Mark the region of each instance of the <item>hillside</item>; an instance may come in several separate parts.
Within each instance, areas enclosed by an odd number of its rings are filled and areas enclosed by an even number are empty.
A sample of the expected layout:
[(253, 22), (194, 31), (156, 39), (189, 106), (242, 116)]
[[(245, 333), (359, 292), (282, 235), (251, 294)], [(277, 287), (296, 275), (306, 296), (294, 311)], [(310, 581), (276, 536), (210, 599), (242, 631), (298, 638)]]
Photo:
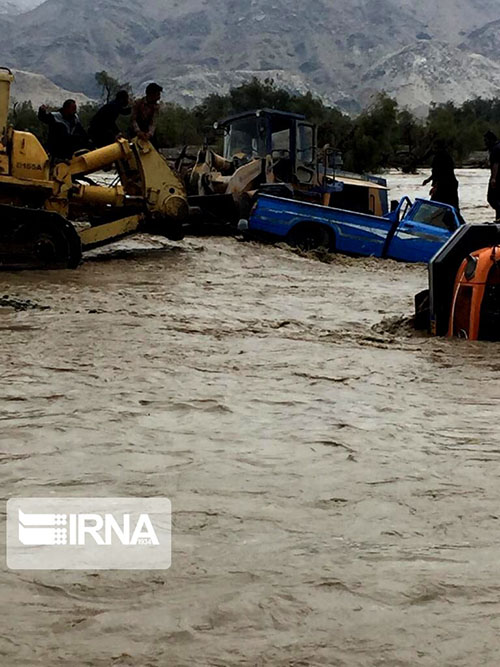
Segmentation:
[(329, 101), (350, 109), (363, 104), (374, 90), (386, 89), (414, 109), (450, 97), (458, 101), (476, 95), (496, 95), (500, 89), (500, 54), (497, 33), (500, 11), (497, 0), (421, 0), (420, 4), (409, 0), (316, 0), (313, 6), (300, 0), (222, 0), (215, 3), (204, 0), (143, 0), (142, 4), (131, 0), (48, 0), (35, 9), (8, 21), (0, 48), (0, 59), (4, 64), (44, 74), (63, 87), (95, 94), (94, 73), (103, 69), (141, 89), (145, 82), (155, 79), (165, 86), (167, 98), (193, 105), (209, 92), (222, 92), (250, 76), (271, 77), (292, 89), (311, 90)]
[(30, 101), (35, 109), (42, 104), (59, 105), (66, 99), (70, 97), (75, 99), (79, 105), (91, 101), (87, 96), (81, 93), (70, 92), (58, 86), (42, 75), (18, 70), (12, 70), (15, 78), (11, 91), (11, 103)]
[(370, 97), (375, 91), (383, 89), (390, 95), (397, 98), (402, 105), (412, 109), (418, 114), (425, 115), (430, 103), (444, 103), (450, 100), (460, 104), (474, 96), (489, 98), (500, 96), (500, 60), (495, 62), (477, 53), (465, 51), (440, 42), (431, 42), (420, 42), (413, 46), (409, 46), (382, 59), (367, 70), (354, 90), (362, 104), (369, 102)]
[(32, 9), (41, 4), (42, 0), (0, 0), (0, 14), (16, 15), (22, 13), (26, 12)]

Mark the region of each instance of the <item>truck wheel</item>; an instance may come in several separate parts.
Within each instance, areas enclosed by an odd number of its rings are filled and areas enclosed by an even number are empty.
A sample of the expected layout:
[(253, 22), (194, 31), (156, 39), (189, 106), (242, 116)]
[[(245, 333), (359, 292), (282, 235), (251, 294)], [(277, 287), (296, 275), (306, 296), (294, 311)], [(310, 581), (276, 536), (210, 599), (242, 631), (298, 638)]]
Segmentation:
[(333, 233), (324, 226), (313, 223), (299, 225), (291, 230), (287, 238), (287, 243), (304, 251), (308, 251), (320, 248), (323, 248), (329, 251), (333, 250), (334, 246), (334, 242)]

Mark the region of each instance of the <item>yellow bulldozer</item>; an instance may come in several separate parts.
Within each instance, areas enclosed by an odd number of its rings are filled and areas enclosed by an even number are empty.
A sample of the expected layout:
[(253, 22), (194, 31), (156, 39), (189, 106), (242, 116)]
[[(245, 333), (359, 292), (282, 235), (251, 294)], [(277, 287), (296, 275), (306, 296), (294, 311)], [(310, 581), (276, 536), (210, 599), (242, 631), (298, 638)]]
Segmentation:
[[(76, 268), (81, 261), (82, 252), (141, 231), (161, 234), (173, 240), (180, 240), (183, 235), (183, 221), (189, 214), (186, 190), (182, 182), (152, 145), (148, 141), (119, 139), (109, 146), (75, 155), (72, 159), (51, 166), (47, 153), (34, 135), (7, 126), (11, 84), (14, 78), (9, 69), (0, 68), (0, 268)], [(96, 183), (88, 175), (114, 166), (118, 174), (114, 183), (108, 186)]]

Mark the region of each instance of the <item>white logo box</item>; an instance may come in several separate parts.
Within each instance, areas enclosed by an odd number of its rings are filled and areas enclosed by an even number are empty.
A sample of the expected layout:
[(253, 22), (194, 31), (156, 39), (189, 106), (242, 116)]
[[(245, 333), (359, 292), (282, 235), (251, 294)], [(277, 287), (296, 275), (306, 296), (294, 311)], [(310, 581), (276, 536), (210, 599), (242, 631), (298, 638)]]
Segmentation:
[(12, 498), (7, 503), (7, 566), (13, 570), (165, 570), (171, 566), (171, 501), (166, 498)]

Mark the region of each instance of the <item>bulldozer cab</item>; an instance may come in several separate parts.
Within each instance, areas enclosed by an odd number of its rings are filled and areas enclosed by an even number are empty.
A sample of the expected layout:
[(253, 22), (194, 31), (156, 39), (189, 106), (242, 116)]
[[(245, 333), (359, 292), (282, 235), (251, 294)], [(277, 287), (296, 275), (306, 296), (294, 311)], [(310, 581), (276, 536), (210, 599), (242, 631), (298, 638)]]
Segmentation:
[(224, 131), (224, 158), (239, 166), (256, 159), (266, 160), (272, 167), (270, 170), (275, 180), (306, 185), (313, 185), (317, 179), (315, 139), (315, 127), (306, 121), (303, 115), (266, 109), (243, 113), (228, 118), (219, 125)]

